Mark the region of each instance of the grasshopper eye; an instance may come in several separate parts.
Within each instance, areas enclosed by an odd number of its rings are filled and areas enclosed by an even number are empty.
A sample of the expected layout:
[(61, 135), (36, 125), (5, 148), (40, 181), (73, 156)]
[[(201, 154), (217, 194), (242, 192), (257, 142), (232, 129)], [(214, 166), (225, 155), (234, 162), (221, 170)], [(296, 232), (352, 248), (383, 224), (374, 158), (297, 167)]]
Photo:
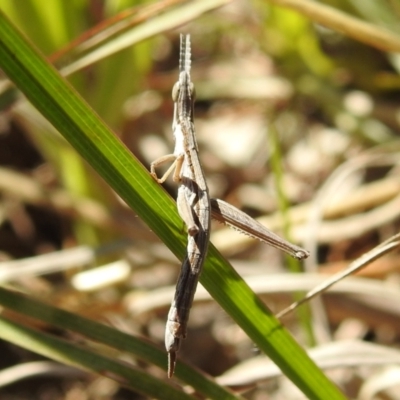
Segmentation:
[(179, 94), (180, 89), (180, 85), (179, 82), (176, 82), (173, 87), (172, 92), (172, 98), (174, 102), (177, 102)]

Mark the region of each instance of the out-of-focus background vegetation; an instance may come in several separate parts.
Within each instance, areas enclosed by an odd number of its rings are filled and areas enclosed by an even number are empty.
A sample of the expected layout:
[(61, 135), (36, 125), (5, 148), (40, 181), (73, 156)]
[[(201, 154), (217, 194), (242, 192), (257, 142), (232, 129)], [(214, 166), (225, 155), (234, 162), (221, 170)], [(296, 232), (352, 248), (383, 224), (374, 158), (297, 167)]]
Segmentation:
[[(302, 267), (269, 247), (215, 224), (211, 240), (275, 313), (293, 301), (292, 294), (307, 291), (323, 280), (321, 273), (331, 275), (396, 233), (399, 226), (400, 70), (400, 3), (369, 0), (303, 1), (172, 1), (156, 2), (125, 0), (0, 0), (0, 8), (62, 73), (144, 165), (173, 150), (171, 126), (173, 106), (170, 93), (177, 76), (179, 31), (192, 34), (192, 74), (197, 96), (195, 114), (200, 156), (212, 196), (228, 201), (310, 251), (311, 257)], [(59, 307), (162, 344), (166, 318), (180, 263), (77, 153), (2, 76), (0, 90), (0, 277), (2, 284)], [(399, 381), (400, 295), (398, 254), (390, 253), (338, 286), (311, 310), (286, 317), (283, 321), (305, 348), (315, 347), (314, 359), (351, 399), (400, 399)], [(178, 356), (219, 379), (221, 384), (240, 388), (248, 399), (280, 398), (291, 399), (298, 395), (257, 351), (248, 337), (201, 290), (190, 317), (188, 337)], [(57, 373), (56, 365), (18, 372), (11, 379), (3, 378), (12, 366), (43, 360), (40, 356), (1, 341), (0, 384), (1, 399), (139, 399), (113, 381), (68, 368)], [(170, 180), (164, 186), (174, 198), (176, 187)], [(305, 272), (292, 277), (288, 270)]]

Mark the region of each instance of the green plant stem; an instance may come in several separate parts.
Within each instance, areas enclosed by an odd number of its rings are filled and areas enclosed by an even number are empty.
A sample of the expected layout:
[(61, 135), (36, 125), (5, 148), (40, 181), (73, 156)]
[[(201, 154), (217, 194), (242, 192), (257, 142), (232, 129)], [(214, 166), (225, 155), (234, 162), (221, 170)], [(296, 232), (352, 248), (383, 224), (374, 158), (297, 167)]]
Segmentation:
[[(279, 140), (279, 136), (275, 126), (271, 123), (269, 126), (268, 134), (271, 164), (275, 179), (275, 183), (277, 191), (279, 208), (283, 219), (283, 226), (284, 236), (287, 240), (291, 241), (290, 232), (291, 224), (289, 214), (289, 203), (285, 193), (283, 181), (282, 158)], [(311, 321), (311, 313), (308, 306), (297, 309), (296, 311), (304, 331), (306, 334), (309, 346), (314, 346), (316, 342), (313, 332)], [(286, 261), (290, 271), (293, 273), (298, 273), (302, 271), (300, 261), (296, 260), (291, 257), (285, 256)], [(304, 297), (304, 293), (299, 292), (293, 294), (294, 301), (297, 301)]]

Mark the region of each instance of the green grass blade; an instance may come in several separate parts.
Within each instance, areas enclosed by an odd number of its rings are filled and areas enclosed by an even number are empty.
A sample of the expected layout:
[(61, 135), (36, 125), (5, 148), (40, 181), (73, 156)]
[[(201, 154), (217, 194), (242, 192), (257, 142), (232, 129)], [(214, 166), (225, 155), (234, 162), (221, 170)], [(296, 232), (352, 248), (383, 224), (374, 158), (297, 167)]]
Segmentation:
[(120, 362), (110, 359), (84, 347), (76, 345), (50, 335), (32, 329), (16, 323), (4, 317), (0, 317), (0, 337), (5, 340), (43, 355), (60, 362), (88, 370), (115, 379), (123, 385), (130, 387), (142, 394), (160, 399), (168, 400), (172, 399), (191, 400), (191, 396), (159, 380), (144, 372)]
[[(74, 332), (123, 352), (128, 352), (145, 361), (158, 366), (164, 371), (167, 367), (167, 359), (164, 351), (143, 339), (137, 338), (104, 325), (77, 315), (40, 302), (36, 300), (0, 287), (0, 304), (12, 310), (56, 327)], [(189, 366), (178, 363), (175, 374), (207, 398), (219, 400), (237, 400), (241, 398), (235, 395)], [(61, 362), (65, 362), (64, 358), (68, 356), (64, 353), (65, 347), (59, 347), (55, 345), (50, 349), (41, 352), (42, 346), (36, 349), (33, 345), (30, 349), (57, 360)], [(60, 353), (57, 359), (47, 352), (56, 350)], [(86, 363), (79, 363), (79, 357), (74, 365), (84, 367)], [(139, 391), (141, 388), (131, 383), (132, 388)], [(3, 337), (0, 331), (0, 337), (8, 341), (8, 337)]]
[(69, 75), (110, 55), (160, 33), (170, 30), (189, 22), (209, 11), (222, 6), (230, 2), (230, 0), (198, 0), (187, 2), (158, 15), (135, 26), (125, 32), (121, 32), (107, 40), (102, 42), (101, 46), (90, 49), (87, 53), (82, 54), (72, 63), (61, 69), (64, 76)]
[(280, 6), (292, 9), (307, 17), (315, 22), (344, 34), (354, 39), (381, 50), (389, 52), (400, 52), (400, 36), (395, 33), (379, 27), (373, 24), (365, 22), (331, 6), (308, 0), (268, 0), (268, 2)]
[[(277, 194), (279, 207), (283, 220), (283, 229), (284, 235), (287, 240), (291, 241), (290, 230), (289, 203), (284, 189), (283, 180), (282, 157), (281, 149), (279, 143), (279, 135), (273, 123), (270, 123), (268, 131), (268, 142), (270, 150), (270, 164), (273, 172)], [(307, 343), (312, 347), (316, 343), (310, 319), (311, 315), (311, 312), (307, 304), (306, 307), (296, 310), (298, 316), (307, 339)], [(298, 273), (302, 271), (300, 261), (286, 255), (285, 257), (287, 266), (292, 273)], [(295, 301), (300, 300), (304, 295), (304, 293), (294, 293), (293, 297)]]
[[(177, 213), (175, 204), (154, 181), (143, 167), (80, 97), (41, 56), (27, 42), (0, 12), (0, 66), (35, 106), (64, 136), (107, 182), (137, 213), (177, 256), (182, 259), (185, 252), (185, 236), (182, 232), (182, 223)], [(310, 399), (344, 399), (343, 395), (337, 389), (316, 366), (292, 337), (281, 325), (214, 247), (210, 246), (209, 253), (201, 279), (202, 284), (218, 302), (252, 339)]]

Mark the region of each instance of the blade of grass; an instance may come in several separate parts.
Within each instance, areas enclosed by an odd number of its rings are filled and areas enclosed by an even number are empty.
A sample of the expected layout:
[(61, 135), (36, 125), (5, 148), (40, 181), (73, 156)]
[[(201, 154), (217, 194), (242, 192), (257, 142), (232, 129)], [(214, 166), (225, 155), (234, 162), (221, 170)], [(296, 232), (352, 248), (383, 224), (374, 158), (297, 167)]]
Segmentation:
[(66, 76), (96, 62), (97, 61), (125, 48), (160, 33), (177, 27), (191, 21), (204, 13), (229, 3), (232, 0), (197, 0), (192, 1), (159, 15), (133, 27), (125, 32), (121, 32), (116, 36), (111, 38), (100, 46), (92, 49), (81, 56), (74, 62), (61, 69), (61, 73)]
[[(6, 73), (45, 117), (54, 125), (75, 148), (137, 213), (177, 256), (182, 259), (185, 252), (185, 238), (181, 228), (182, 224), (173, 201), (150, 176), (147, 171), (133, 156), (93, 111), (31, 45), (27, 42), (1, 12), (0, 15), (0, 65)], [(213, 246), (210, 247), (201, 281), (208, 291), (249, 336), (310, 399), (344, 399), (343, 395), (322, 372), (245, 283)]]
[(379, 26), (384, 26), (391, 30), (395, 32), (400, 33), (399, 20), (399, 16), (400, 4), (395, 5), (395, 2), (377, 2), (373, 0), (350, 0), (351, 5), (357, 10), (359, 14), (369, 21), (373, 22)]
[[(140, 359), (158, 366), (164, 370), (168, 367), (165, 352), (154, 345), (143, 339), (137, 338), (112, 328), (87, 319), (78, 315), (54, 307), (40, 302), (36, 300), (0, 287), (0, 304), (14, 311), (39, 320), (45, 323), (83, 335), (91, 339), (124, 352), (130, 352)], [(190, 366), (178, 363), (176, 370), (176, 376), (182, 379), (200, 393), (211, 399), (220, 399), (229, 400), (240, 399), (240, 396), (236, 396)], [(57, 350), (63, 354), (63, 349), (62, 347)], [(41, 349), (29, 348), (33, 351), (38, 351)], [(51, 355), (40, 353), (52, 358)], [(58, 362), (64, 360), (57, 358)], [(136, 386), (131, 386), (136, 389)], [(0, 338), (2, 334), (0, 331)]]
[(321, 294), (327, 290), (332, 286), (352, 274), (357, 272), (385, 254), (399, 247), (400, 243), (400, 234), (396, 234), (387, 240), (372, 249), (355, 260), (346, 268), (333, 275), (316, 287), (311, 290), (301, 299), (292, 304), (277, 314), (277, 318), (281, 318), (290, 312), (296, 309), (301, 305), (307, 302), (313, 298)]
[[(278, 200), (279, 207), (283, 220), (283, 227), (284, 237), (291, 242), (290, 231), (291, 226), (289, 214), (289, 203), (284, 189), (283, 182), (282, 157), (279, 142), (279, 135), (273, 123), (270, 122), (268, 132), (268, 141), (270, 152), (270, 163), (273, 173)], [(314, 346), (316, 342), (311, 323), (311, 313), (308, 307), (297, 313), (309, 345)], [(298, 273), (303, 271), (300, 262), (291, 257), (285, 256), (286, 263), (292, 273)], [(296, 301), (301, 299), (304, 295), (301, 293), (295, 293), (294, 298)]]
[(4, 317), (0, 317), (0, 337), (5, 340), (43, 355), (57, 361), (106, 376), (112, 379), (116, 380), (124, 386), (127, 386), (144, 395), (167, 400), (173, 399), (192, 400), (191, 396), (148, 374), (133, 367), (101, 355), (84, 347), (69, 343), (61, 339), (27, 327), (16, 323)]
[(53, 63), (57, 63), (64, 58), (74, 59), (74, 54), (82, 54), (102, 44), (102, 42), (107, 41), (112, 37), (117, 36), (126, 30), (147, 20), (164, 11), (173, 5), (182, 3), (186, 0), (162, 0), (156, 3), (141, 5), (123, 10), (115, 15), (111, 12), (112, 17), (106, 19), (85, 31), (79, 36), (69, 43), (63, 48), (59, 49), (48, 58)]
[(313, 1), (307, 0), (266, 0), (276, 5), (293, 9), (306, 16), (312, 20), (331, 29), (338, 31), (354, 39), (367, 44), (381, 50), (391, 52), (400, 52), (400, 37), (394, 33), (387, 30), (349, 15), (330, 6)]

